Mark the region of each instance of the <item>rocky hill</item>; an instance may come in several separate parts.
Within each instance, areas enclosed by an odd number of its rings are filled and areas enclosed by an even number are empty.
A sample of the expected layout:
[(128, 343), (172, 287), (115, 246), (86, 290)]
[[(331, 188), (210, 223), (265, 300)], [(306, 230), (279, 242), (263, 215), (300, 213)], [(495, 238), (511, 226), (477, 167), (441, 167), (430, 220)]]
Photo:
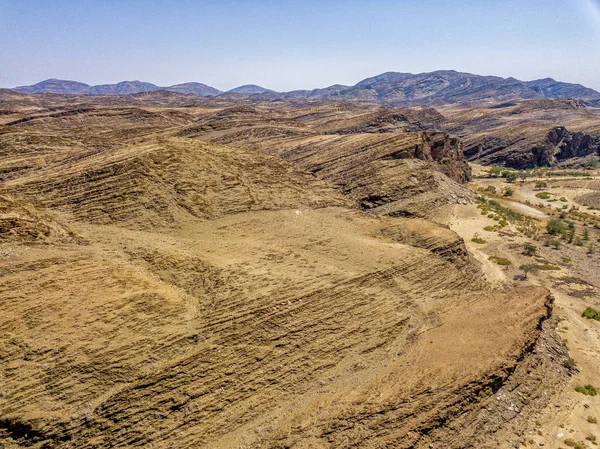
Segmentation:
[(434, 129), (442, 118), (434, 110), (419, 108), (388, 110), (351, 105), (270, 103), (238, 104), (219, 97), (204, 99), (166, 91), (119, 96), (24, 95), (3, 92), (0, 133), (0, 446), (18, 448), (109, 448), (370, 447), (425, 448), (500, 447), (510, 435), (525, 435), (526, 428), (568, 375), (564, 349), (549, 318), (553, 301), (541, 286), (491, 286), (459, 236), (448, 228), (448, 209), (473, 198), (463, 184), (471, 176), (459, 140)]
[(598, 143), (600, 139), (600, 111), (588, 107), (579, 100), (532, 100), (524, 102), (511, 102), (485, 107), (457, 108), (447, 107), (440, 110), (446, 120), (441, 127), (451, 134), (459, 136), (463, 142), (466, 157), (471, 160), (490, 165), (495, 164), (519, 168), (529, 168), (537, 166), (580, 166), (591, 158), (599, 158)]

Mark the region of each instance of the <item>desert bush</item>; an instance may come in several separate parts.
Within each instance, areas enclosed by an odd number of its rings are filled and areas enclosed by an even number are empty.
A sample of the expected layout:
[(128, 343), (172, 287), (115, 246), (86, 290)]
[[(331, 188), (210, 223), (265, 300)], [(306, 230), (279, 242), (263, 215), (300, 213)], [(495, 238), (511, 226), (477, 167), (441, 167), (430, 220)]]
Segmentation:
[(511, 264), (510, 260), (509, 259), (496, 256), (490, 256), (490, 258), (488, 258), (497, 264), (503, 266), (507, 266)]
[(596, 417), (592, 416), (588, 416), (587, 421), (588, 423), (597, 424), (597, 422), (598, 422)]
[(497, 190), (495, 186), (487, 186), (485, 190), (483, 190), (492, 194), (496, 194), (496, 192)]
[(549, 263), (545, 263), (539, 268), (542, 270), (551, 270), (558, 271), (562, 269), (560, 267)]
[(597, 391), (595, 387), (590, 384), (585, 384), (587, 385), (575, 387), (575, 391), (576, 391), (585, 395), (593, 396), (597, 396)]
[(534, 245), (528, 242), (524, 244), (523, 250), (523, 254), (530, 257), (535, 255), (537, 250), (537, 247)]
[(565, 225), (563, 221), (559, 219), (552, 219), (546, 224), (546, 229), (549, 234), (556, 235), (563, 233), (565, 230)]
[(549, 199), (551, 196), (552, 195), (548, 192), (540, 192), (535, 194), (536, 197), (542, 199)]
[(492, 166), (490, 170), (490, 175), (494, 177), (500, 177), (505, 170), (505, 168), (501, 166)]
[(585, 443), (580, 441), (577, 441), (571, 438), (567, 438), (564, 443), (566, 445), (575, 449), (587, 449), (587, 447)]
[(486, 240), (482, 238), (476, 233), (472, 239), (471, 240), (472, 242), (480, 244), (486, 244), (487, 242)]
[(576, 368), (576, 363), (574, 359), (570, 357), (563, 361), (563, 365), (570, 370), (572, 370)]
[(582, 313), (582, 317), (593, 320), (600, 321), (600, 311), (597, 310), (591, 307), (587, 307)]
[(528, 273), (533, 270), (534, 270), (535, 266), (531, 264), (521, 264), (519, 268), (524, 274), (524, 279), (527, 279), (528, 277)]
[(548, 186), (548, 184), (546, 182), (542, 181), (537, 181), (534, 188), (539, 189), (547, 188)]

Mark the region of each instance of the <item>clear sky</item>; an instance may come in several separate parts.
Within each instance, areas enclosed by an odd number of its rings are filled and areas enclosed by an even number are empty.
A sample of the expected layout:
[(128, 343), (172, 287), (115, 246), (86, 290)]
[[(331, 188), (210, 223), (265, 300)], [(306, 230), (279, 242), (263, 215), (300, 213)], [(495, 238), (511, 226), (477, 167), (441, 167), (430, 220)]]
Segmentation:
[(600, 0), (319, 0), (288, 1), (262, 0), (189, 0), (0, 0), (0, 87), (31, 84), (49, 78), (69, 79), (96, 84), (138, 79), (163, 86), (195, 80), (225, 90), (244, 84), (254, 83), (279, 91), (327, 86), (336, 83), (352, 85), (364, 78), (388, 71), (419, 73), (441, 69), (452, 69), (486, 75), (511, 76), (525, 80), (549, 77), (564, 81), (575, 82), (600, 90)]

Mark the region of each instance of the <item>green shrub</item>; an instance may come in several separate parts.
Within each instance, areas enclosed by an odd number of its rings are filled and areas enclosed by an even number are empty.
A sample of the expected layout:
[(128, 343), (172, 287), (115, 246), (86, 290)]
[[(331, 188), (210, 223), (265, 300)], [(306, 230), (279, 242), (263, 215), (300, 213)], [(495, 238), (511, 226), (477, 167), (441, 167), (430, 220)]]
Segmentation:
[(593, 320), (600, 321), (600, 311), (597, 310), (591, 307), (587, 307), (582, 313), (582, 317)]
[(509, 259), (496, 256), (491, 256), (489, 259), (499, 265), (506, 266), (510, 265), (511, 263)]
[[(503, 173), (505, 173), (505, 177), (506, 181), (510, 183), (514, 183), (516, 181), (517, 177), (517, 173), (513, 171), (507, 171)], [(506, 197), (506, 194), (505, 195)]]
[(535, 185), (535, 186), (536, 189), (540, 189), (547, 188), (547, 183), (543, 181), (537, 181)]
[(575, 392), (576, 391), (585, 395), (595, 396), (597, 395), (597, 391), (595, 387), (589, 384), (584, 385), (586, 386), (579, 386), (575, 388)]
[(556, 235), (563, 233), (565, 230), (565, 225), (563, 221), (559, 219), (552, 219), (546, 224), (546, 229), (549, 234)]
[(545, 263), (539, 268), (542, 270), (551, 270), (558, 271), (562, 269), (560, 267), (549, 263)]
[(499, 177), (505, 170), (505, 168), (501, 166), (493, 166), (490, 170), (490, 175), (494, 177)]
[(596, 417), (592, 416), (588, 416), (587, 421), (588, 423), (597, 424), (597, 422), (598, 422)]
[(496, 192), (496, 187), (494, 186), (487, 186), (485, 190), (487, 192), (491, 192), (489, 193), (495, 194)]
[(584, 438), (588, 441), (592, 442), (595, 446), (597, 444), (597, 440), (595, 435), (591, 434), (590, 434)]
[(562, 202), (568, 202), (568, 201), (565, 197), (561, 197), (559, 200)]
[(542, 199), (549, 199), (551, 196), (552, 195), (548, 192), (540, 192), (535, 194), (536, 197)]
[(585, 443), (580, 441), (575, 441), (575, 440), (571, 438), (567, 438), (564, 443), (566, 445), (575, 449), (587, 449), (587, 447)]
[(534, 245), (530, 243), (525, 243), (523, 248), (523, 254), (530, 257), (535, 255), (537, 250), (537, 247)]
[(477, 235), (479, 234), (475, 234), (475, 236), (470, 240), (473, 242), (479, 244), (485, 244), (488, 242), (482, 238)]
[(485, 231), (492, 232), (496, 231), (496, 230), (495, 226), (485, 226), (484, 229)]
[(563, 361), (563, 365), (570, 370), (572, 370), (576, 368), (576, 363), (574, 359), (570, 357)]

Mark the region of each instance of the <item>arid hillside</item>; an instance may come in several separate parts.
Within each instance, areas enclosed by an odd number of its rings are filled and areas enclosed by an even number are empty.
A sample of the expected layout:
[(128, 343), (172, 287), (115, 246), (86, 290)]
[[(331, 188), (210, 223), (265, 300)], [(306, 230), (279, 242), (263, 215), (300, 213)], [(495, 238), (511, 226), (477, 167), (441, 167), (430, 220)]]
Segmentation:
[(464, 143), (466, 157), (471, 161), (488, 165), (497, 164), (520, 169), (547, 166), (581, 166), (592, 158), (597, 160), (600, 156), (600, 110), (587, 106), (578, 100), (532, 100), (524, 102), (510, 102), (485, 106), (446, 108), (439, 110), (447, 120), (443, 126), (446, 131), (461, 138)]
[(448, 228), (455, 206), (473, 207), (474, 194), (463, 185), (472, 178), (461, 141), (439, 128), (444, 116), (427, 108), (387, 109), (345, 105), (269, 102), (250, 105), (163, 92), (118, 96), (25, 95), (2, 91), (0, 103), (0, 444), (9, 448), (96, 448), (129, 447), (182, 448), (373, 448), (497, 448), (525, 441), (534, 421), (568, 379), (567, 353), (552, 317), (553, 298), (544, 287), (491, 282), (460, 236)]

